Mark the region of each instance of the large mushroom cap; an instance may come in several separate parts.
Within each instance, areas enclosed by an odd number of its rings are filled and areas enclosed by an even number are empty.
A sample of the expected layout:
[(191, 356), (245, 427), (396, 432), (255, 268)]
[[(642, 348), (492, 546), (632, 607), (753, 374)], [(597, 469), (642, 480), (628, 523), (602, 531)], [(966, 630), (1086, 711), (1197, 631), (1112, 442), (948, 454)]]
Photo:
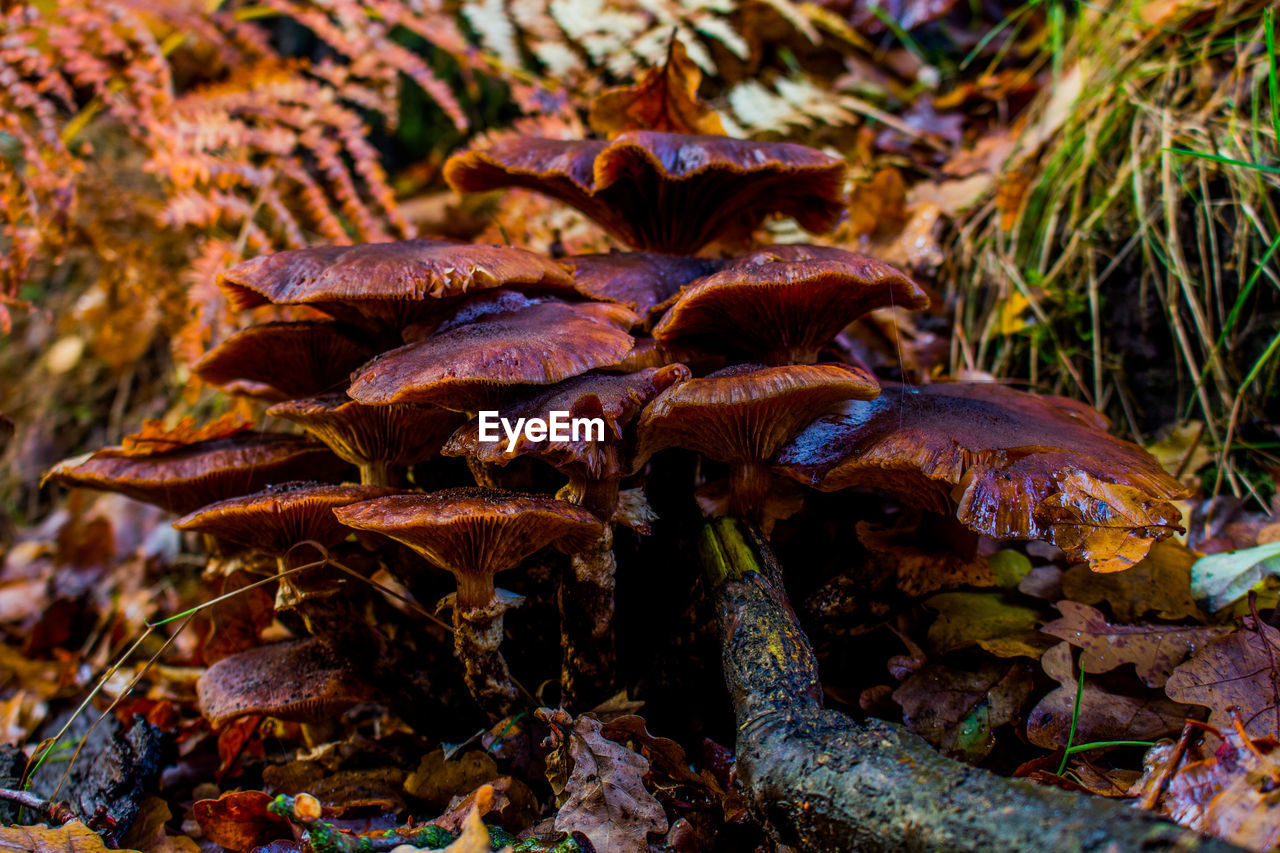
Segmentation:
[(684, 447), (714, 459), (729, 462), (766, 462), (772, 460), (782, 446), (813, 419), (839, 403), (852, 399), (872, 399), (879, 391), (877, 380), (864, 370), (843, 364), (796, 365), (769, 367), (748, 364), (729, 367), (702, 378), (675, 385), (658, 396), (640, 416), (638, 459), (642, 461), (664, 447)]
[(603, 534), (603, 524), (588, 510), (551, 497), (477, 488), (455, 488), (429, 494), (391, 495), (336, 509), (335, 516), (348, 527), (379, 533), (407, 545), (435, 565), (455, 575), (459, 581), (458, 606), (464, 610), (488, 606), (494, 596), (493, 574), (516, 567), (526, 557), (556, 541), (567, 549), (585, 546)]
[(229, 436), (164, 447), (156, 450), (124, 447), (105, 448), (85, 458), (70, 459), (58, 464), (45, 477), (69, 486), (111, 491), (182, 514), (227, 498), (258, 490), (273, 482), (283, 482), (305, 476), (320, 479), (338, 478), (349, 468), (327, 448), (303, 436), (280, 433), (239, 432)]
[(733, 260), (723, 269), (688, 285), (653, 330), (654, 337), (665, 345), (719, 352), (744, 353), (771, 363), (814, 362), (821, 347), (831, 341), (847, 324), (873, 309), (895, 305), (917, 309), (927, 307), (929, 299), (920, 287), (896, 269), (877, 260), (834, 248), (801, 246), (764, 249)]
[(654, 309), (676, 294), (680, 289), (694, 280), (710, 274), (720, 267), (720, 262), (711, 259), (639, 252), (614, 252), (573, 256), (560, 259), (562, 263), (573, 271), (576, 290), (591, 298), (616, 302), (626, 306), (644, 318), (649, 318)]
[[(414, 402), (430, 403), (456, 410), (474, 410), (493, 405), (513, 390), (526, 386), (547, 385), (621, 360), (632, 348), (634, 340), (615, 325), (601, 321), (593, 314), (562, 303), (539, 303), (517, 311), (491, 315), (381, 355), (356, 372), (347, 394), (362, 403), (379, 404)], [(626, 312), (620, 306), (592, 306)]]
[(278, 395), (276, 399), (321, 394), (346, 379), (351, 371), (374, 356), (378, 349), (363, 340), (356, 330), (327, 321), (301, 321), (297, 322), (271, 322), (253, 326), (230, 337), (209, 352), (194, 366), (193, 371), (200, 379), (212, 385), (225, 386), (238, 381), (245, 381), (267, 386)]
[(1136, 445), (1109, 435), (1075, 403), (1018, 392), (996, 384), (943, 384), (919, 387), (887, 386), (877, 400), (848, 404), (842, 412), (821, 417), (799, 434), (779, 456), (778, 466), (791, 477), (825, 491), (852, 488), (876, 489), (929, 511), (955, 511), (962, 525), (998, 539), (1041, 539), (1055, 543), (1074, 558), (1089, 562), (1097, 572), (1127, 568), (1146, 554), (1152, 543), (1178, 529), (1180, 513), (1169, 501), (1185, 496), (1187, 490)]
[(395, 493), (393, 489), (369, 485), (338, 485), (309, 482), (291, 482), (269, 487), (254, 493), (217, 502), (188, 514), (173, 523), (176, 528), (204, 533), (280, 557), (300, 542), (311, 540), (331, 549), (349, 535), (349, 531), (332, 515), (335, 508)]
[(519, 186), (556, 198), (576, 207), (633, 248), (676, 254), (690, 254), (720, 236), (742, 237), (772, 212), (795, 217), (805, 229), (817, 232), (829, 229), (843, 212), (844, 162), (798, 144), (631, 130), (610, 141), (519, 138), (501, 141), (489, 149), (455, 155), (445, 164), (444, 177), (458, 191), (471, 192)]
[(398, 329), (439, 311), (439, 302), (479, 290), (503, 286), (522, 286), (572, 293), (572, 277), (559, 265), (549, 259), (516, 247), (462, 244), (421, 238), (396, 242), (316, 247), (286, 251), (250, 259), (223, 273), (218, 282), (234, 309), (241, 310), (265, 304), (306, 304), (351, 323)]
[(307, 722), (323, 721), (366, 700), (370, 691), (350, 674), (321, 642), (311, 637), (261, 646), (222, 659), (210, 666), (196, 683), (201, 714), (216, 728), (235, 718), (248, 715), (264, 715), (292, 721)]

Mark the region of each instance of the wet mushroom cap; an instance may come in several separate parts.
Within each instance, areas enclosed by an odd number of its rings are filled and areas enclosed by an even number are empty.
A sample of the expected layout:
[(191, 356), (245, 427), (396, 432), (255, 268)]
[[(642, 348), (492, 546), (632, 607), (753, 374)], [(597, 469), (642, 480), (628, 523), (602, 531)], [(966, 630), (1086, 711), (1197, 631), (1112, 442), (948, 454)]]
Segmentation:
[(87, 488), (116, 492), (182, 515), (221, 500), (259, 490), (271, 483), (294, 480), (304, 476), (319, 479), (340, 479), (350, 468), (323, 445), (307, 437), (285, 433), (241, 432), (225, 437), (190, 443), (152, 452), (140, 452), (122, 447), (103, 448), (86, 458), (69, 459), (54, 467), (45, 477), (70, 487)]
[(272, 405), (267, 414), (286, 419), (298, 424), (329, 446), (338, 457), (357, 465), (378, 461), (399, 466), (412, 465), (435, 456), (446, 438), (458, 427), (464, 417), (458, 413), (427, 404), (410, 403), (370, 406), (353, 401), (343, 393), (293, 400)]
[(175, 528), (204, 533), (276, 556), (282, 556), (300, 542), (311, 540), (331, 549), (351, 533), (332, 515), (335, 508), (395, 493), (395, 489), (377, 486), (348, 484), (338, 485), (309, 482), (291, 482), (269, 487), (254, 493), (217, 502), (188, 514), (173, 523)]
[(874, 309), (895, 306), (917, 309), (928, 307), (929, 299), (920, 287), (895, 268), (871, 258), (827, 247), (804, 247), (823, 250), (818, 257), (795, 260), (773, 259), (770, 253), (753, 253), (753, 262), (731, 261), (724, 269), (687, 285), (652, 331), (655, 338), (663, 345), (714, 352), (744, 353), (771, 363), (812, 362), (820, 349), (852, 321)]
[(328, 321), (301, 321), (297, 322), (271, 322), (253, 326), (230, 337), (209, 352), (194, 366), (193, 371), (200, 379), (212, 385), (227, 386), (238, 381), (268, 386), (280, 399), (321, 394), (347, 379), (351, 371), (377, 354), (378, 349), (366, 342), (355, 329)]
[(768, 462), (793, 435), (819, 415), (847, 400), (873, 398), (880, 390), (874, 377), (860, 368), (842, 364), (793, 365), (770, 367), (749, 364), (729, 367), (705, 377), (673, 385), (651, 402), (639, 418), (637, 461), (642, 462), (664, 447), (682, 447), (724, 462)]
[(713, 259), (639, 252), (615, 252), (564, 257), (560, 262), (573, 271), (576, 290), (594, 299), (616, 302), (633, 310), (647, 323), (652, 322), (651, 312), (690, 282), (715, 272), (721, 263)]
[(833, 226), (843, 211), (844, 162), (802, 145), (650, 131), (626, 131), (611, 141), (516, 138), (502, 141), (487, 149), (456, 154), (444, 166), (445, 179), (460, 192), (476, 192), (509, 187), (528, 188), (572, 205), (633, 248), (675, 254), (691, 254), (718, 237), (742, 238), (772, 212), (795, 217), (805, 229), (818, 233)]
[[(348, 394), (355, 400), (372, 405), (413, 402), (428, 403), (465, 412), (491, 406), (523, 386), (547, 385), (621, 360), (633, 348), (633, 338), (615, 325), (599, 321), (596, 316), (562, 303), (539, 303), (522, 310), (492, 315), (385, 353), (355, 372)], [(614, 312), (627, 312), (619, 306), (602, 306)]]
[(572, 294), (572, 277), (555, 261), (522, 249), (506, 246), (462, 244), (421, 238), (395, 242), (316, 247), (285, 251), (250, 259), (221, 274), (218, 283), (234, 309), (241, 310), (265, 304), (305, 304), (357, 325), (399, 328), (441, 310), (441, 302), (475, 291), (505, 286), (517, 286)]
[(458, 605), (464, 609), (488, 606), (493, 595), (493, 574), (513, 568), (533, 553), (555, 542), (564, 550), (585, 547), (603, 534), (603, 524), (587, 509), (547, 496), (465, 487), (424, 494), (391, 495), (340, 508), (334, 513), (343, 524), (355, 529), (379, 533), (407, 545), (432, 563), (458, 577)]
[(345, 669), (322, 643), (312, 637), (275, 643), (243, 651), (215, 662), (202, 674), (197, 683), (198, 702), (202, 714), (215, 729), (233, 719), (248, 715), (263, 715), (285, 720), (307, 723), (322, 722), (366, 700), (370, 691)]
[(1019, 392), (996, 384), (940, 383), (921, 387), (889, 386), (873, 401), (847, 404), (842, 411), (818, 418), (785, 448), (777, 460), (779, 470), (801, 482), (825, 491), (860, 488), (889, 494), (910, 505), (937, 512), (954, 512), (962, 525), (996, 539), (1036, 539), (1050, 541), (1098, 571), (1122, 570), (1144, 556), (1152, 543), (1179, 529), (1180, 511), (1169, 502), (1185, 496), (1188, 491), (1141, 448), (1101, 430), (1097, 413), (1088, 414), (1075, 402)]

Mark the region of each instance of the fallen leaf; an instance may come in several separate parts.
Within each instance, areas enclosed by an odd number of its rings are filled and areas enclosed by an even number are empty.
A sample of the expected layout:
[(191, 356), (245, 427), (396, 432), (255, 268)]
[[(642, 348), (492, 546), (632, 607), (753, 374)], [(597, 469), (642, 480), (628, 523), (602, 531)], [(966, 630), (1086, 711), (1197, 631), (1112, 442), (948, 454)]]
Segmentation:
[(422, 757), (417, 768), (404, 782), (404, 792), (410, 796), (424, 800), (435, 808), (444, 808), (453, 797), (473, 791), (479, 786), (493, 781), (501, 775), (493, 758), (486, 751), (472, 750), (459, 757), (446, 760), (442, 749), (438, 749)]
[(725, 135), (725, 129), (720, 118), (710, 106), (697, 97), (697, 91), (702, 79), (702, 70), (689, 58), (686, 48), (679, 38), (672, 37), (666, 60), (661, 68), (649, 68), (634, 85), (607, 90), (595, 98), (590, 108), (589, 123), (597, 133), (612, 138), (627, 131), (640, 130), (694, 134)]
[(1280, 734), (1280, 632), (1267, 624), (1257, 625), (1251, 617), (1246, 617), (1244, 628), (1210, 642), (1187, 661), (1176, 668), (1165, 685), (1165, 693), (1175, 701), (1208, 707), (1211, 711), (1208, 722), (1222, 730), (1230, 726), (1229, 708), (1237, 706), (1247, 732), (1254, 737)]
[[(36, 826), (26, 826), (0, 827), (0, 850), (22, 851), (28, 853), (105, 853), (109, 850), (102, 838), (79, 820), (74, 820), (58, 827)], [(138, 853), (138, 851), (124, 851), (124, 853)]]
[(271, 795), (261, 791), (236, 791), (222, 794), (218, 799), (197, 800), (193, 808), (194, 816), (205, 836), (215, 843), (230, 850), (246, 853), (256, 847), (277, 839), (290, 839), (292, 835), (289, 824), (285, 819), (268, 811), (267, 807), (273, 801)]
[(1109, 623), (1101, 612), (1084, 604), (1065, 600), (1056, 604), (1063, 616), (1039, 629), (1084, 650), (1078, 663), (1086, 673), (1096, 674), (1106, 672), (1125, 664), (1133, 664), (1138, 675), (1149, 687), (1160, 687), (1164, 685), (1173, 669), (1191, 653), (1215, 638), (1231, 632), (1229, 627), (1190, 627), (1163, 625), (1117, 625)]
[(1017, 634), (1036, 627), (1041, 615), (1036, 609), (1012, 602), (1009, 597), (1000, 592), (962, 592), (941, 593), (926, 600), (925, 606), (937, 612), (939, 616), (928, 629), (928, 638), (931, 646), (941, 654), (976, 644), (980, 641)]
[(166, 825), (172, 818), (172, 813), (168, 804), (161, 798), (153, 795), (146, 798), (141, 805), (139, 816), (121, 843), (127, 848), (135, 848), (143, 853), (199, 853), (200, 847), (194, 840), (186, 836), (170, 835), (166, 832)]
[(1062, 576), (1062, 596), (1091, 605), (1106, 602), (1114, 617), (1122, 622), (1133, 622), (1153, 611), (1160, 619), (1177, 620), (1189, 618), (1203, 620), (1203, 616), (1192, 597), (1190, 585), (1191, 569), (1197, 557), (1185, 546), (1174, 540), (1164, 540), (1156, 543), (1144, 559), (1132, 567), (1120, 572), (1102, 574), (1093, 571), (1086, 565), (1071, 566)]
[(990, 753), (996, 742), (995, 729), (1016, 720), (1034, 685), (1030, 664), (1020, 662), (1010, 666), (986, 664), (973, 673), (940, 665), (928, 665), (910, 677), (893, 692), (893, 699), (902, 707), (907, 728), (920, 734), (948, 755), (976, 764)]
[(1205, 427), (1202, 422), (1192, 421), (1172, 428), (1161, 438), (1145, 448), (1161, 465), (1170, 474), (1181, 479), (1193, 475), (1212, 462), (1213, 455), (1203, 438)]
[(959, 531), (967, 540), (958, 544), (930, 535), (936, 531), (913, 524), (891, 527), (882, 527), (863, 521), (856, 524), (856, 536), (877, 566), (874, 570), (877, 577), (882, 571), (896, 578), (895, 587), (904, 595), (918, 597), (942, 590), (965, 586), (984, 587), (996, 585), (996, 578), (988, 564), (987, 558), (976, 552), (976, 538), (963, 529)]
[(1220, 610), (1246, 594), (1249, 590), (1267, 577), (1280, 575), (1280, 541), (1241, 550), (1209, 555), (1198, 560), (1191, 568), (1190, 588), (1193, 596), (1212, 612)]

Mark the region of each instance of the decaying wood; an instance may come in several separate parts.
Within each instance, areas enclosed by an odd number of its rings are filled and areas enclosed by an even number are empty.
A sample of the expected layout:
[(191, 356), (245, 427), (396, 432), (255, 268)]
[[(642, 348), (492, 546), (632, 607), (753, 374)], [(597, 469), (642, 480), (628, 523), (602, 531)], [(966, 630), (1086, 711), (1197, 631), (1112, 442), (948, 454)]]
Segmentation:
[(1194, 833), (1127, 804), (1006, 778), (948, 759), (900, 725), (874, 719), (858, 721), (822, 707), (816, 657), (787, 600), (777, 562), (759, 534), (739, 522), (723, 518), (706, 528), (700, 548), (702, 562), (714, 589), (722, 640), (724, 674), (738, 718), (737, 773), (748, 802), (781, 844), (811, 852), (925, 850), (972, 851), (1207, 851), (1239, 851), (1232, 844)]

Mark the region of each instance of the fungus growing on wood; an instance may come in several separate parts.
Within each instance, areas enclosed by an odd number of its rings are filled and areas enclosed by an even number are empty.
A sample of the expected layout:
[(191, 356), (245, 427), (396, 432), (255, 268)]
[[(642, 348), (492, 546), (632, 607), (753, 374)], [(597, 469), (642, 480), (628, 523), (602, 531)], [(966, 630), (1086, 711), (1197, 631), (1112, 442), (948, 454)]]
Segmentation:
[(445, 164), (444, 177), (459, 192), (477, 192), (509, 187), (527, 188), (572, 205), (632, 248), (674, 254), (691, 254), (717, 238), (742, 239), (771, 212), (794, 217), (809, 231), (822, 232), (833, 226), (843, 211), (844, 162), (802, 145), (650, 131), (628, 131), (610, 141), (515, 138), (502, 141), (487, 149), (456, 154)]
[[(547, 385), (621, 360), (633, 347), (633, 338), (616, 326), (566, 304), (550, 302), (531, 305), (521, 310), (494, 314), (385, 353), (358, 370), (347, 393), (354, 399), (365, 404), (428, 403), (459, 411), (472, 411), (493, 406), (512, 393), (532, 386)], [(624, 307), (597, 304), (615, 314), (629, 314)]]
[(353, 325), (395, 331), (440, 311), (441, 303), (474, 291), (507, 286), (572, 293), (572, 276), (554, 261), (523, 249), (506, 246), (474, 245), (419, 238), (405, 241), (296, 249), (253, 258), (234, 267), (219, 277), (219, 284), (234, 309), (241, 310), (267, 304), (305, 304)]
[(107, 447), (88, 456), (62, 461), (45, 476), (66, 486), (116, 492), (182, 515), (217, 501), (255, 491), (271, 483), (292, 480), (302, 476), (337, 480), (349, 468), (326, 447), (304, 436), (281, 433), (241, 431), (228, 436), (197, 441), (189, 444), (154, 445)]
[(427, 404), (407, 403), (373, 406), (357, 403), (340, 393), (279, 403), (268, 409), (268, 414), (295, 422), (326, 444), (339, 457), (359, 467), (363, 484), (390, 485), (395, 477), (393, 469), (407, 467), (435, 456), (444, 441), (463, 419), (458, 413)]
[(573, 271), (576, 290), (591, 298), (619, 303), (636, 312), (646, 327), (653, 322), (655, 309), (691, 282), (715, 272), (722, 264), (712, 259), (638, 252), (614, 252), (610, 253), (572, 256), (561, 259), (561, 263)]
[(226, 386), (238, 382), (254, 383), (263, 386), (276, 400), (321, 394), (345, 381), (353, 370), (373, 357), (379, 351), (354, 328), (327, 321), (300, 321), (296, 322), (272, 322), (255, 325), (228, 338), (205, 355), (193, 368), (193, 373), (208, 384)]
[(730, 465), (729, 513), (761, 521), (770, 486), (769, 466), (782, 446), (818, 415), (847, 400), (872, 398), (880, 391), (877, 381), (862, 369), (841, 364), (800, 365), (769, 367), (748, 364), (733, 366), (671, 387), (654, 399), (639, 417), (637, 462), (642, 462), (664, 447), (683, 447)]
[(464, 665), (466, 682), (477, 702), (492, 715), (505, 716), (517, 703), (517, 689), (500, 649), (504, 612), (520, 602), (520, 596), (499, 593), (494, 584), (495, 574), (515, 568), (531, 554), (553, 543), (570, 552), (600, 538), (603, 525), (589, 510), (551, 497), (469, 487), (448, 489), (425, 495), (391, 495), (336, 509), (335, 516), (348, 527), (381, 534), (409, 546), (433, 565), (454, 575), (459, 585), (453, 603), (455, 653)]
[(874, 401), (850, 403), (840, 412), (819, 418), (796, 437), (777, 459), (781, 472), (824, 491), (858, 487), (891, 495), (905, 503), (934, 512), (953, 512), (964, 526), (997, 539), (1047, 540), (1102, 573), (1124, 569), (1143, 558), (1153, 543), (1179, 529), (1180, 511), (1170, 502), (1186, 495), (1186, 489), (1136, 445), (1109, 435), (1076, 403), (1018, 392), (992, 383), (975, 384), (943, 383), (919, 387), (891, 386)]
[(801, 246), (757, 251), (730, 261), (724, 268), (687, 286), (653, 330), (653, 337), (666, 346), (739, 354), (771, 364), (813, 363), (822, 347), (831, 341), (845, 326), (873, 309), (895, 305), (916, 309), (928, 307), (929, 299), (921, 288), (895, 268), (874, 259), (837, 249)]

